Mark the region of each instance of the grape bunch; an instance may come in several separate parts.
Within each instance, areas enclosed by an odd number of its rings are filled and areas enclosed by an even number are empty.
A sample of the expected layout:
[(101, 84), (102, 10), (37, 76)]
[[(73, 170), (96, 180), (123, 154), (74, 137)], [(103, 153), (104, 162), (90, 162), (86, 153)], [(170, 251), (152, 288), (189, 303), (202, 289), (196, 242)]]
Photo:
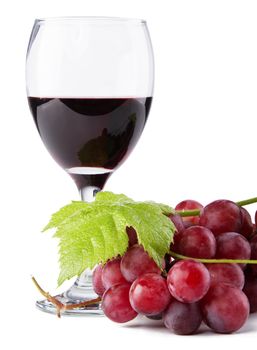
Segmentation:
[[(172, 251), (163, 258), (163, 267), (159, 267), (138, 242), (136, 232), (132, 227), (128, 227), (129, 247), (124, 255), (97, 266), (93, 273), (93, 286), (96, 293), (102, 297), (102, 309), (105, 315), (113, 321), (120, 323), (128, 322), (133, 319), (139, 314), (154, 320), (163, 320), (164, 325), (172, 332), (183, 335), (196, 333), (203, 321), (213, 332), (222, 333), (231, 333), (236, 331), (244, 325), (250, 313), (257, 311), (257, 265), (253, 264), (237, 263), (238, 260), (244, 260), (257, 259), (257, 234), (256, 230), (257, 212), (254, 225), (249, 212), (244, 208), (229, 200), (217, 200), (203, 207), (200, 203), (192, 200), (187, 200), (178, 204), (175, 208), (175, 213), (169, 216), (176, 229), (170, 249)], [(199, 216), (184, 216), (180, 213), (195, 209), (199, 211)], [(224, 259), (234, 259), (233, 263), (224, 261)]]

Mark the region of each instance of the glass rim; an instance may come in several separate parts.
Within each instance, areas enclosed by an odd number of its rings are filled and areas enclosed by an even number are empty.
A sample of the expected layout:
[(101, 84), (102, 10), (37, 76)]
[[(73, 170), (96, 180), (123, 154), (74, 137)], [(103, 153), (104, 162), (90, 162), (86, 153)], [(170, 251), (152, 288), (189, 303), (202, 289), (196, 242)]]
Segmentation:
[(104, 23), (102, 22), (111, 23), (123, 23), (146, 24), (146, 20), (137, 18), (123, 17), (100, 16), (99, 16), (61, 16), (57, 17), (52, 17), (36, 18), (35, 21), (36, 24), (51, 22), (49, 23), (60, 22), (73, 22), (71, 21), (77, 22), (82, 21), (89, 22)]

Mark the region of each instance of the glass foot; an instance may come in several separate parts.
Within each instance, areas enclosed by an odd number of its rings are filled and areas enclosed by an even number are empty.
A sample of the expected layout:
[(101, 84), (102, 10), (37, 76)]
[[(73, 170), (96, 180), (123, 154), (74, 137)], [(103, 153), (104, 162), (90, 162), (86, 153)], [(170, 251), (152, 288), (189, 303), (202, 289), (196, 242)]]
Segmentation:
[[(96, 315), (103, 315), (103, 311), (101, 309), (101, 305), (97, 303), (86, 307), (63, 311), (61, 315), (81, 316)], [(42, 311), (53, 314), (56, 314), (56, 309), (54, 305), (50, 302), (48, 300), (44, 299), (36, 302), (36, 306)], [(69, 301), (63, 294), (61, 295), (56, 296), (57, 299), (64, 303), (68, 304), (72, 304), (76, 303), (73, 301)]]
[[(98, 297), (95, 293), (92, 287), (92, 274), (90, 270), (85, 270), (82, 274), (69, 289), (65, 292), (54, 297), (64, 304), (77, 304), (83, 301), (90, 300), (94, 299)], [(88, 306), (74, 309), (70, 310), (65, 310), (61, 315), (87, 315), (85, 316), (92, 315), (103, 315), (103, 311), (101, 309), (101, 303), (96, 303)], [(56, 307), (52, 303), (45, 299), (46, 300), (41, 300), (36, 302), (36, 306), (41, 310), (49, 313), (56, 314)]]

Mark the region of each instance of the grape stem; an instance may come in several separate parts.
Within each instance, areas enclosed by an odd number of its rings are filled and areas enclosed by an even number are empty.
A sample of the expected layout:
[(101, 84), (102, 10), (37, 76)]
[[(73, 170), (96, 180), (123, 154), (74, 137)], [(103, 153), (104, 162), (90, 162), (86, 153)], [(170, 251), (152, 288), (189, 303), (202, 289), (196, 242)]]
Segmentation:
[(91, 300), (87, 300), (79, 303), (73, 304), (66, 304), (61, 302), (56, 298), (50, 295), (48, 292), (44, 291), (37, 281), (33, 276), (32, 279), (32, 280), (35, 285), (41, 294), (50, 302), (56, 307), (56, 313), (59, 319), (61, 317), (61, 313), (67, 310), (71, 310), (76, 308), (80, 308), (88, 306), (92, 304), (100, 303), (101, 301), (101, 297), (96, 298)]
[(237, 205), (241, 207), (242, 206), (243, 206), (255, 203), (257, 202), (257, 197), (253, 197), (255, 198), (251, 198), (249, 199), (236, 202)]
[[(198, 216), (200, 215), (201, 209), (195, 209), (191, 210), (181, 210), (175, 211), (175, 214), (177, 214), (181, 216), (181, 217)], [(253, 197), (253, 198), (248, 199), (236, 202), (237, 205), (241, 207), (247, 205), (252, 204), (257, 202), (257, 197)]]
[(195, 258), (186, 256), (170, 251), (169, 254), (173, 257), (177, 259), (184, 260), (193, 260), (204, 263), (230, 263), (247, 264), (257, 264), (257, 260), (249, 259), (250, 260), (244, 259), (213, 259)]
[(200, 215), (200, 211), (202, 210), (198, 209), (194, 209), (192, 210), (181, 210), (175, 211), (175, 214), (177, 214), (181, 216), (181, 217), (185, 217), (198, 216)]

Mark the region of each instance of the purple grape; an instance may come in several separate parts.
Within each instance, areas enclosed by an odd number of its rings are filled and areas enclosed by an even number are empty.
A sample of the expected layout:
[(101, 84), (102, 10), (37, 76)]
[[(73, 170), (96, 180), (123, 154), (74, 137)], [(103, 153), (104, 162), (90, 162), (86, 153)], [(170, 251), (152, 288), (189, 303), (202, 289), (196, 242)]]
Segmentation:
[(253, 313), (257, 311), (257, 277), (249, 276), (247, 276), (246, 279), (245, 285), (243, 291), (246, 295), (249, 301), (250, 307), (250, 312)]
[(171, 221), (172, 221), (175, 226), (176, 230), (177, 233), (182, 232), (185, 228), (184, 223), (182, 217), (178, 214), (170, 214), (169, 217)]
[(130, 247), (138, 243), (138, 239), (136, 230), (133, 227), (129, 226), (131, 227), (126, 227), (126, 231), (129, 239), (129, 247)]
[[(220, 234), (217, 238), (217, 243), (216, 258), (221, 259), (223, 258), (228, 259), (250, 259), (251, 253), (251, 248), (249, 243), (245, 237), (238, 233), (234, 232), (227, 232)], [(245, 264), (240, 264), (241, 267), (245, 267)]]
[(231, 201), (227, 200), (217, 200), (212, 202), (203, 208), (200, 215), (200, 219), (199, 224), (208, 228), (212, 231), (212, 233), (216, 236), (222, 233), (231, 231), (236, 232), (240, 232), (241, 226), (241, 213), (240, 209), (237, 204)]
[(253, 225), (253, 235), (257, 235), (257, 210), (255, 213), (255, 223)]
[(220, 284), (212, 287), (210, 289), (206, 296), (202, 299), (200, 303), (205, 323), (213, 330), (218, 333), (231, 333), (236, 331), (242, 327), (248, 318), (249, 314), (249, 303), (247, 298), (245, 294), (239, 289), (231, 285), (227, 284)]
[(182, 231), (178, 246), (179, 253), (186, 256), (196, 258), (205, 258), (209, 259), (214, 257), (216, 252), (216, 241), (214, 236), (208, 228), (200, 226), (192, 226)]
[(152, 320), (157, 321), (162, 320), (163, 316), (163, 314), (161, 313), (159, 314), (150, 316), (146, 316), (147, 318)]
[[(257, 235), (255, 235), (251, 238), (250, 242), (251, 250), (251, 259), (253, 260), (257, 260)], [(255, 264), (249, 264), (249, 269), (250, 269), (252, 274), (257, 277), (257, 265)]]
[(183, 335), (187, 335), (195, 333), (199, 328), (202, 321), (202, 317), (200, 308), (198, 303), (193, 303), (189, 304), (183, 303), (173, 299), (168, 307), (165, 311), (163, 315), (164, 325), (170, 330), (177, 334)]
[(164, 259), (165, 261), (165, 271), (168, 272), (169, 272), (170, 268), (173, 266), (176, 261), (175, 260), (171, 255), (167, 254), (166, 254)]
[(239, 232), (241, 234), (247, 238), (248, 240), (253, 233), (253, 225), (251, 217), (249, 213), (245, 208), (241, 207), (240, 209), (241, 213), (241, 222), (242, 220), (241, 228)]
[(244, 274), (242, 270), (238, 265), (239, 264), (220, 263), (216, 263), (214, 264), (206, 264), (206, 266), (210, 274), (211, 278), (211, 286), (215, 285), (216, 284), (225, 283), (233, 285), (238, 288), (242, 290), (244, 285), (245, 279)]

